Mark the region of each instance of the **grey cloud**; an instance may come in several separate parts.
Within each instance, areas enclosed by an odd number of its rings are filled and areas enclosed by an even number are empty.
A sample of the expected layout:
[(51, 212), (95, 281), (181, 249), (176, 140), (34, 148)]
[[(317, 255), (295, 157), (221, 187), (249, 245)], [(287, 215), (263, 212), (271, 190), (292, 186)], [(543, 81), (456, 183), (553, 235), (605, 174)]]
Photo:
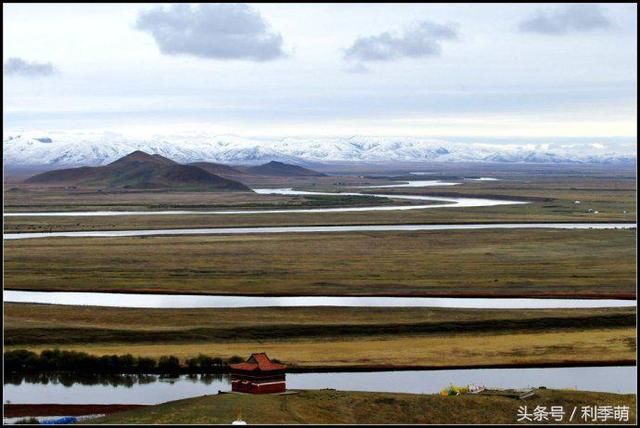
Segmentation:
[(3, 70), (4, 74), (8, 76), (16, 76), (33, 78), (38, 77), (46, 77), (55, 74), (56, 70), (52, 63), (48, 62), (49, 63), (28, 62), (21, 58), (17, 57), (11, 57), (4, 63)]
[(168, 7), (158, 7), (140, 13), (135, 26), (140, 30), (148, 32), (153, 36), (161, 52), (168, 55), (186, 54), (198, 57), (227, 60), (238, 59), (265, 61), (285, 56), (282, 46), (283, 40), (280, 34), (272, 32), (265, 21), (259, 13), (245, 4), (204, 4), (193, 7), (184, 3)]
[(414, 58), (441, 55), (441, 42), (445, 40), (455, 40), (458, 36), (456, 27), (452, 24), (442, 25), (427, 21), (422, 21), (413, 27), (404, 30), (402, 34), (387, 32), (372, 36), (358, 38), (344, 53), (345, 59), (363, 61), (389, 61), (404, 58)]
[(564, 7), (546, 11), (539, 11), (535, 14), (519, 24), (519, 30), (523, 32), (532, 32), (551, 35), (560, 35), (572, 32), (580, 32), (610, 28), (612, 25), (600, 6), (595, 4), (575, 4)]

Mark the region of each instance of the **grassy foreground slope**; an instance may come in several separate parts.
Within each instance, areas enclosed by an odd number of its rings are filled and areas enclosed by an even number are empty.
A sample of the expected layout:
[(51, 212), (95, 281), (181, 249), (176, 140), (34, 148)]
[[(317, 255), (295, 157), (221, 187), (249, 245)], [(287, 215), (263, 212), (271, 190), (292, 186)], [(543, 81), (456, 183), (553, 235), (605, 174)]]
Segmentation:
[(282, 295), (395, 295), (418, 296), (559, 297), (635, 297), (635, 230), (483, 230), (467, 231), (316, 233), (294, 234), (103, 238), (58, 238), (27, 240), (10, 240), (5, 242), (4, 287), (8, 289), (76, 291), (151, 292), (219, 294)]
[(579, 407), (575, 422), (582, 422), (579, 418), (581, 407), (598, 405), (629, 406), (629, 424), (636, 421), (635, 405), (637, 396), (575, 391), (537, 390), (536, 395), (524, 401), (510, 398), (491, 396), (449, 396), (409, 394), (352, 392), (329, 390), (304, 390), (292, 395), (264, 395), (260, 396), (228, 394), (206, 396), (170, 402), (116, 414), (93, 420), (92, 423), (129, 424), (228, 424), (235, 420), (240, 409), (244, 420), (251, 424), (329, 424), (354, 423), (363, 424), (416, 423), (499, 423), (503, 424), (516, 423), (518, 406), (527, 405), (531, 410), (537, 406), (563, 406), (568, 413), (565, 417), (569, 419), (572, 408)]

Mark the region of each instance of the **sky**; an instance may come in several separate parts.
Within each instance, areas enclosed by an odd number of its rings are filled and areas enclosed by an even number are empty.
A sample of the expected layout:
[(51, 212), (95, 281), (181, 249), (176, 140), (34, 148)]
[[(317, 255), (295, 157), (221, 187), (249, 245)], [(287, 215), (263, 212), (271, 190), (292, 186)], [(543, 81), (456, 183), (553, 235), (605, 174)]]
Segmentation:
[(497, 139), (608, 138), (635, 141), (637, 124), (637, 6), (633, 4), (169, 4), (4, 4), (3, 9), (3, 134), (10, 130), (102, 130), (142, 135), (162, 133), (201, 132), (259, 137), (368, 135)]

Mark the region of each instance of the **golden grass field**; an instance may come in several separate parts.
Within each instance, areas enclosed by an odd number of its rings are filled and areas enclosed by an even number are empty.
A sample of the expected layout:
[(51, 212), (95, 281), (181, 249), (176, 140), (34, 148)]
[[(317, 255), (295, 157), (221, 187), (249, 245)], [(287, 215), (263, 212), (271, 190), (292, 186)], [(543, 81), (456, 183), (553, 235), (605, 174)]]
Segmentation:
[(201, 353), (225, 358), (264, 351), (288, 364), (306, 367), (349, 366), (446, 366), (524, 364), (531, 365), (548, 363), (589, 361), (606, 362), (635, 359), (635, 308), (503, 310), (480, 309), (404, 308), (342, 308), (338, 307), (199, 309), (136, 309), (4, 303), (4, 329), (6, 349), (24, 348), (38, 351), (57, 347), (83, 351), (98, 355), (130, 353), (134, 355), (156, 357), (169, 354), (185, 359)]
[[(356, 368), (405, 366), (426, 367), (457, 367), (503, 365), (537, 365), (553, 363), (563, 363), (567, 365), (578, 362), (635, 361), (636, 342), (634, 326), (620, 328), (516, 333), (502, 332), (468, 334), (379, 336), (294, 339), (207, 342), (202, 341), (175, 343), (100, 343), (66, 344), (60, 349), (81, 351), (96, 355), (125, 354), (158, 358), (163, 355), (174, 355), (182, 359), (203, 354), (228, 358), (235, 355), (247, 356), (255, 352), (264, 352), (292, 366), (307, 368), (331, 367)], [(37, 351), (54, 348), (56, 344), (7, 346), (6, 349), (22, 348)]]
[(547, 320), (580, 319), (585, 327), (593, 326), (591, 319), (615, 316), (635, 316), (636, 308), (542, 309), (471, 309), (425, 308), (349, 307), (280, 307), (211, 309), (207, 308), (183, 309), (151, 309), (80, 306), (4, 303), (4, 326), (6, 336), (17, 330), (36, 328), (47, 329), (52, 332), (58, 329), (86, 328), (148, 332), (157, 331), (176, 332), (193, 329), (240, 329), (252, 327), (274, 328), (284, 326), (316, 326), (326, 328), (334, 326), (375, 326), (428, 324), (489, 322), (506, 325), (513, 320), (533, 321), (527, 328), (533, 330)]

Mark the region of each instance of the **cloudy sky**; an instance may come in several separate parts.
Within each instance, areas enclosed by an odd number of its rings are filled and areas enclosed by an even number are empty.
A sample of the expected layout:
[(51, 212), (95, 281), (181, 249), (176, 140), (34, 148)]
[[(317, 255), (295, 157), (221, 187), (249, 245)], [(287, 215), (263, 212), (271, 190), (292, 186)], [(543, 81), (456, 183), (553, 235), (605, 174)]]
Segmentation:
[(316, 4), (95, 5), (3, 4), (3, 82), (4, 130), (104, 130), (139, 133), (198, 131), (249, 136), (328, 136), (373, 135), (478, 138), (619, 137), (630, 140), (636, 138), (637, 84), (637, 21), (635, 4), (569, 5), (360, 4), (344, 5)]

